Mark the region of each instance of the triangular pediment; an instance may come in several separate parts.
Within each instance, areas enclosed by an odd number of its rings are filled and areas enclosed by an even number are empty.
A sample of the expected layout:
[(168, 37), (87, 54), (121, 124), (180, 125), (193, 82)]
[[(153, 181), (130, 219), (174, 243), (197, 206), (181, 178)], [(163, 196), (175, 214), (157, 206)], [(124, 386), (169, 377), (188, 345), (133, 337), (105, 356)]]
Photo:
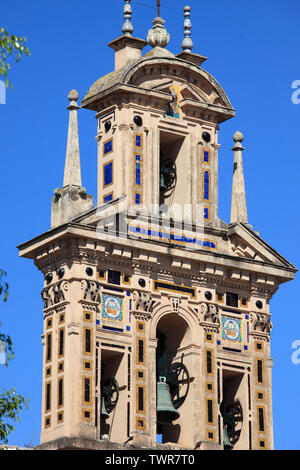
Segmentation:
[(183, 100), (194, 100), (202, 102), (205, 102), (205, 99), (197, 89), (197, 91), (193, 89), (190, 85), (186, 84), (181, 88), (180, 92)]
[(165, 81), (165, 82), (155, 86), (151, 88), (156, 91), (159, 91), (164, 93), (171, 94), (171, 90), (170, 92), (171, 87), (178, 87), (180, 92), (180, 101), (182, 102), (185, 100), (191, 100), (202, 103), (206, 102), (205, 96), (198, 90), (193, 89), (188, 83), (180, 84), (169, 80)]
[(259, 236), (257, 232), (253, 231), (250, 227), (240, 223), (234, 224), (228, 226), (228, 236), (230, 245), (229, 249), (231, 253), (230, 254), (238, 257), (272, 264), (294, 270), (296, 271), (296, 268), (287, 260), (269, 245)]

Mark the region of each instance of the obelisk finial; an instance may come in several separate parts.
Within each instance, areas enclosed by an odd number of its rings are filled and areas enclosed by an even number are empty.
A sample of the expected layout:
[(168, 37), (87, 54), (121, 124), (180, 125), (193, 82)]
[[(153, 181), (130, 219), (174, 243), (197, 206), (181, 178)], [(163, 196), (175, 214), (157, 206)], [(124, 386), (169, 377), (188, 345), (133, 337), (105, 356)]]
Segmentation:
[(63, 187), (72, 186), (76, 186), (81, 187), (81, 178), (80, 155), (79, 147), (78, 126), (77, 112), (79, 108), (77, 102), (79, 98), (78, 92), (75, 90), (71, 90), (68, 95), (68, 99), (70, 103), (67, 109), (69, 110), (69, 124), (67, 145), (65, 167)]
[(244, 139), (242, 132), (237, 131), (234, 135), (233, 139), (235, 144), (232, 150), (234, 151), (234, 165), (233, 172), (232, 195), (231, 214), (231, 218), (230, 223), (241, 223), (248, 224), (248, 219), (246, 201), (245, 187), (244, 178), (243, 165), (242, 152), (244, 149), (242, 145), (243, 137)]
[(82, 187), (78, 129), (78, 118), (77, 113), (80, 108), (77, 103), (79, 96), (77, 91), (73, 89), (69, 92), (68, 97), (70, 103), (67, 108), (69, 111), (69, 121), (67, 143), (63, 184), (63, 188), (56, 188), (52, 197), (51, 214), (51, 229), (61, 225), (69, 221), (76, 216), (89, 210), (93, 207), (93, 196), (86, 193), (86, 189)]
[(122, 32), (124, 35), (131, 36), (133, 32), (133, 27), (131, 21), (132, 12), (132, 8), (130, 4), (131, 2), (131, 0), (124, 0), (125, 3), (123, 11), (124, 17), (124, 22), (122, 28)]
[(190, 17), (191, 7), (189, 6), (185, 6), (184, 9), (184, 14), (185, 18), (184, 23), (184, 39), (182, 43), (182, 48), (184, 52), (190, 52), (193, 48), (193, 42), (191, 38), (191, 29), (192, 25), (191, 24)]

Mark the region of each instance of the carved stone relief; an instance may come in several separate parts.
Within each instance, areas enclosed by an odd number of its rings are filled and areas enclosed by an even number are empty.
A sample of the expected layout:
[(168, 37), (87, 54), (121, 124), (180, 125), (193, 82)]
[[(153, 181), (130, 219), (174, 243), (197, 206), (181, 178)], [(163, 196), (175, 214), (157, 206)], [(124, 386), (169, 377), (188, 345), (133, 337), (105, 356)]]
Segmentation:
[(213, 324), (218, 324), (220, 323), (219, 316), (219, 311), (218, 306), (214, 304), (206, 303), (202, 302), (200, 305), (200, 310), (199, 308), (200, 314), (200, 320), (206, 322), (215, 323)]
[(272, 329), (272, 324), (269, 315), (257, 313), (252, 313), (251, 312), (250, 317), (251, 326), (254, 331), (258, 331), (270, 334), (270, 333)]
[(47, 308), (55, 305), (66, 300), (66, 293), (68, 290), (68, 282), (66, 281), (59, 281), (59, 282), (43, 289), (41, 293), (42, 299), (44, 303), (44, 308)]
[(153, 302), (151, 293), (140, 291), (136, 291), (136, 289), (133, 293), (133, 310), (140, 311), (148, 312), (148, 313), (152, 311), (152, 306)]
[(100, 303), (101, 299), (100, 292), (100, 283), (95, 281), (86, 280), (82, 280), (81, 286), (83, 291), (83, 300), (91, 301)]

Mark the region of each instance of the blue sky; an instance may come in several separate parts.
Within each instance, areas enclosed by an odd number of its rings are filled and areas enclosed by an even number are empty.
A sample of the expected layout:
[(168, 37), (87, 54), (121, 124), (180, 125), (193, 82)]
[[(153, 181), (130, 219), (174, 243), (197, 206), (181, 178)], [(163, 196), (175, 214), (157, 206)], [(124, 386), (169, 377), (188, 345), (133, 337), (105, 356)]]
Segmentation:
[[(6, 104), (0, 106), (1, 156), (0, 188), (2, 223), (0, 246), (0, 266), (7, 271), (10, 292), (8, 302), (1, 306), (2, 331), (12, 335), (16, 356), (7, 369), (0, 365), (0, 388), (16, 387), (17, 391), (30, 399), (29, 409), (21, 413), (21, 422), (9, 439), (9, 444), (39, 444), (41, 412), (42, 364), (42, 303), (40, 294), (43, 284), (42, 276), (30, 260), (19, 259), (16, 246), (49, 229), (51, 200), (54, 189), (62, 186), (68, 122), (67, 95), (72, 88), (77, 89), (82, 100), (92, 82), (114, 69), (113, 51), (105, 45), (121, 34), (123, 1), (70, 0), (16, 1), (1, 0), (1, 25), (11, 33), (27, 37), (31, 58), (24, 57), (19, 64), (12, 64), (10, 78), (14, 88), (7, 91)], [(180, 53), (183, 36), (183, 8), (187, 2), (192, 8), (192, 36), (195, 51), (209, 58), (202, 66), (220, 82), (236, 111), (236, 117), (221, 125), (219, 136), (221, 146), (219, 156), (219, 216), (229, 223), (233, 164), (232, 137), (237, 128), (244, 133), (244, 165), (249, 221), (265, 241), (296, 266), (300, 266), (299, 242), (300, 238), (299, 204), (300, 144), (300, 106), (292, 103), (292, 83), (300, 78), (300, 39), (299, 32), (300, 4), (298, 0), (225, 0), (198, 1), (162, 0), (161, 12), (171, 37), (168, 49), (175, 53)], [(300, 337), (300, 323), (298, 306), (299, 278), (296, 274), (296, 279), (280, 288), (271, 303), (273, 329), (272, 334), (274, 439), (276, 449), (300, 449), (299, 425), (300, 409), (298, 402), (300, 365), (292, 364), (292, 343)], [(83, 184), (96, 200), (96, 122), (93, 111), (81, 110), (79, 114), (79, 126)], [(145, 38), (155, 15), (155, 0), (132, 0), (134, 36)]]

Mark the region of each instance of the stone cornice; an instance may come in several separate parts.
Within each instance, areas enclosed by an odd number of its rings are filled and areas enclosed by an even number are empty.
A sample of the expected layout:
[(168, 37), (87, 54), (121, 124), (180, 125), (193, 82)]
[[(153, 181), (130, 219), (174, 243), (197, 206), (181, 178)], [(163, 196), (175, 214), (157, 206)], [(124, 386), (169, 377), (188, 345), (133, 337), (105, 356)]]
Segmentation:
[[(121, 237), (112, 241), (98, 238), (94, 227), (77, 224), (69, 224), (48, 232), (20, 246), (20, 256), (34, 258), (36, 266), (44, 272), (52, 266), (58, 267), (64, 260), (72, 258), (95, 266), (101, 261), (107, 260), (116, 266), (131, 267), (156, 271), (158, 266), (164, 266), (163, 270), (165, 275), (176, 276), (191, 278), (200, 285), (209, 282), (214, 283), (219, 286), (244, 287), (252, 292), (272, 294), (276, 292), (279, 284), (294, 277), (295, 268), (266, 262), (254, 259), (237, 257), (226, 253), (214, 252), (206, 250), (190, 250), (168, 243)], [(178, 267), (172, 265), (171, 260), (179, 260)], [(161, 268), (157, 269), (161, 273)], [(159, 262), (160, 258), (163, 262)]]

